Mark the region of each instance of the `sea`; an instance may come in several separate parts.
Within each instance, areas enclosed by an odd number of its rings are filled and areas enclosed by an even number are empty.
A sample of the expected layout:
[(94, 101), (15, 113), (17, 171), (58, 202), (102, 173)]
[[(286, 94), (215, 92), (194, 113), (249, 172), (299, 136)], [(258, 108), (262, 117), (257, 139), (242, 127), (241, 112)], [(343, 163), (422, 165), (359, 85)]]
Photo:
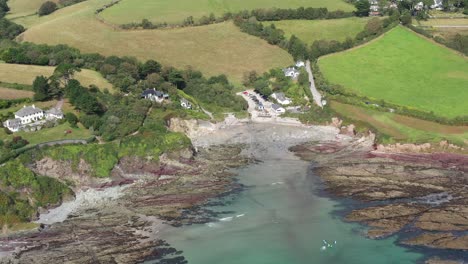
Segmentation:
[(341, 201), (328, 197), (323, 192), (323, 185), (313, 171), (313, 164), (301, 160), (286, 149), (263, 146), (249, 151), (261, 162), (236, 170), (239, 182), (246, 186), (245, 190), (235, 195), (225, 205), (208, 208), (217, 212), (226, 212), (219, 216), (217, 220), (204, 224), (198, 224), (171, 229), (163, 234), (164, 239), (173, 247), (180, 250), (188, 263), (199, 264), (240, 264), (244, 263), (261, 264), (299, 264), (332, 263), (363, 264), (388, 263), (402, 264), (407, 263), (419, 263), (423, 261), (423, 254), (395, 244), (396, 236), (374, 241), (365, 237), (366, 226), (343, 221), (343, 215), (339, 213), (346, 209)]

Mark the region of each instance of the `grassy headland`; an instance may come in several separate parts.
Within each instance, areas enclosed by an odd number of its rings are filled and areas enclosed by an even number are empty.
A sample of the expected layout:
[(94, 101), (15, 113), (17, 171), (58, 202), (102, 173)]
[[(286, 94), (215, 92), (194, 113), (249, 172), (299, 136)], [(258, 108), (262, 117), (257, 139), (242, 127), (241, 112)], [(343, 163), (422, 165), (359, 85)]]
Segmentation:
[(324, 57), (319, 60), (320, 69), (325, 77), (332, 83), (341, 85), (346, 89), (356, 94), (376, 99), (381, 99), (391, 103), (428, 112), (432, 112), (440, 116), (450, 118), (466, 115), (468, 109), (466, 102), (468, 98), (468, 59), (447, 48), (437, 45), (410, 31), (401, 27), (397, 27), (378, 39), (366, 45), (347, 51)]

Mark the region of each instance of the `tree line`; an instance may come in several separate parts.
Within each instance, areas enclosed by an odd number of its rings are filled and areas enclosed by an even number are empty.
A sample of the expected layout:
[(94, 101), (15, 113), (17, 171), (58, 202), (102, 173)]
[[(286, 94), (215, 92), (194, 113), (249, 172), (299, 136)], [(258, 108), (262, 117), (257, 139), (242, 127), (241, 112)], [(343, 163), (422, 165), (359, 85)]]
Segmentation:
[(14, 23), (5, 18), (6, 14), (10, 11), (10, 9), (7, 3), (7, 0), (0, 0), (0, 40), (3, 39), (13, 39), (20, 34), (25, 30), (23, 26)]
[(396, 9), (390, 17), (384, 19), (376, 18), (369, 20), (362, 32), (358, 33), (354, 39), (348, 37), (345, 41), (325, 40), (314, 41), (311, 45), (308, 45), (294, 35), (287, 39), (283, 31), (275, 27), (274, 23), (267, 26), (257, 20), (256, 17), (251, 17), (246, 19), (241, 17), (236, 17), (234, 21), (235, 25), (239, 27), (241, 31), (264, 39), (270, 44), (277, 45), (286, 50), (293, 56), (295, 60), (300, 60), (309, 59), (313, 60), (324, 55), (348, 49), (354, 46), (359, 45), (379, 35), (393, 27), (399, 23), (402, 17)]
[(232, 12), (227, 12), (222, 15), (217, 17), (212, 13), (206, 16), (196, 19), (192, 16), (187, 17), (182, 23), (176, 24), (170, 24), (165, 22), (155, 23), (152, 22), (147, 19), (143, 19), (141, 23), (132, 23), (121, 25), (122, 29), (131, 29), (140, 28), (147, 29), (168, 28), (194, 26), (201, 26), (215, 23), (219, 23), (238, 18), (249, 19), (247, 18), (254, 17), (259, 21), (273, 21), (298, 19), (307, 20), (344, 18), (356, 15), (352, 12), (347, 12), (339, 10), (335, 11), (330, 11), (326, 8), (317, 8), (307, 7), (309, 8), (300, 7), (296, 9), (289, 9), (273, 8), (261, 9), (245, 10), (234, 13)]

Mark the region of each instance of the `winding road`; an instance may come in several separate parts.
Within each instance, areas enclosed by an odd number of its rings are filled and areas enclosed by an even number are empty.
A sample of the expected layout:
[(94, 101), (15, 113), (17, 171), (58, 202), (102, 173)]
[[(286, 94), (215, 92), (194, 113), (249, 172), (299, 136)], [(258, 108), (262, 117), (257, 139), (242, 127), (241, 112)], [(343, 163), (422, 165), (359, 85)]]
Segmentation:
[(309, 76), (310, 88), (314, 100), (317, 105), (323, 108), (322, 101), (322, 97), (321, 95), (316, 88), (313, 75), (311, 69), (309, 60), (307, 60), (306, 63), (306, 69), (308, 73)]

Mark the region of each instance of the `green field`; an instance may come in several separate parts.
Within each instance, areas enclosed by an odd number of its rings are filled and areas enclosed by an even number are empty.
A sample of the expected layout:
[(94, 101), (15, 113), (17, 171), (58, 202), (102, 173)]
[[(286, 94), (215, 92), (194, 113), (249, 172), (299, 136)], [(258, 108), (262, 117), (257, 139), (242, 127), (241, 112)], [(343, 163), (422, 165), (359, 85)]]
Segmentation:
[(392, 138), (386, 138), (383, 143), (405, 142), (414, 143), (424, 143), (428, 142), (437, 143), (443, 140), (448, 140), (459, 145), (466, 146), (468, 141), (468, 126), (449, 126), (405, 116), (400, 115), (387, 112), (382, 112), (352, 105), (344, 104), (333, 101), (331, 103), (331, 108), (341, 115), (355, 121), (361, 121), (370, 125), (381, 133)]
[(388, 102), (429, 112), (432, 111), (437, 115), (450, 118), (468, 114), (468, 59), (449, 49), (436, 44), (404, 28), (399, 26), (377, 39), (363, 46), (347, 51), (320, 58), (319, 66), (323, 74), (331, 83), (338, 84), (355, 93), (377, 99), (382, 99)]
[[(32, 145), (52, 141), (68, 139), (89, 139), (92, 135), (88, 129), (84, 128), (80, 123), (77, 128), (71, 128), (69, 123), (64, 123), (52, 128), (44, 128), (38, 131), (32, 132), (26, 132), (22, 131), (9, 135), (6, 134), (3, 129), (0, 132), (0, 138), (3, 140), (11, 140), (15, 136), (20, 136), (28, 141)], [(72, 132), (70, 134), (64, 133), (69, 130)]]
[(181, 23), (186, 17), (193, 16), (196, 20), (205, 15), (207, 16), (212, 13), (218, 16), (228, 12), (235, 12), (260, 8), (287, 8), (310, 7), (325, 7), (331, 10), (353, 11), (354, 7), (343, 0), (290, 0), (286, 1), (276, 0), (179, 0), (122, 0), (121, 2), (105, 10), (101, 15), (105, 20), (115, 24), (124, 24), (134, 22), (141, 22), (142, 19), (148, 19), (154, 22)]
[[(24, 65), (0, 63), (0, 82), (22, 84), (31, 85), (36, 77), (42, 75), (47, 77), (52, 75), (54, 71), (55, 67), (47, 66)], [(93, 84), (100, 88), (101, 90), (106, 89), (113, 92), (113, 87), (107, 80), (102, 77), (100, 73), (90, 70), (84, 69), (75, 74), (75, 78), (82, 84), (86, 87)]]
[(360, 32), (363, 30), (369, 18), (362, 18), (352, 17), (350, 18), (323, 20), (287, 20), (271, 22), (264, 22), (263, 25), (270, 25), (272, 22), (278, 28), (284, 31), (287, 38), (294, 35), (306, 43), (311, 44), (315, 41), (323, 39), (328, 40), (334, 40), (343, 41), (348, 37), (353, 38)]
[(265, 72), (272, 68), (285, 66), (292, 63), (292, 57), (284, 50), (276, 46), (270, 45), (265, 41), (241, 32), (230, 22), (206, 26), (164, 30), (148, 30), (118, 31), (98, 21), (95, 17), (94, 10), (109, 2), (106, 0), (90, 0), (59, 10), (49, 16), (41, 17), (31, 17), (15, 20), (30, 28), (19, 38), (25, 41), (50, 44), (67, 44), (86, 52), (96, 52), (104, 55), (133, 56), (143, 61), (150, 59), (154, 59), (164, 64), (182, 68), (190, 66), (208, 75), (226, 74), (235, 82), (240, 83), (244, 72), (252, 70), (259, 72)]

